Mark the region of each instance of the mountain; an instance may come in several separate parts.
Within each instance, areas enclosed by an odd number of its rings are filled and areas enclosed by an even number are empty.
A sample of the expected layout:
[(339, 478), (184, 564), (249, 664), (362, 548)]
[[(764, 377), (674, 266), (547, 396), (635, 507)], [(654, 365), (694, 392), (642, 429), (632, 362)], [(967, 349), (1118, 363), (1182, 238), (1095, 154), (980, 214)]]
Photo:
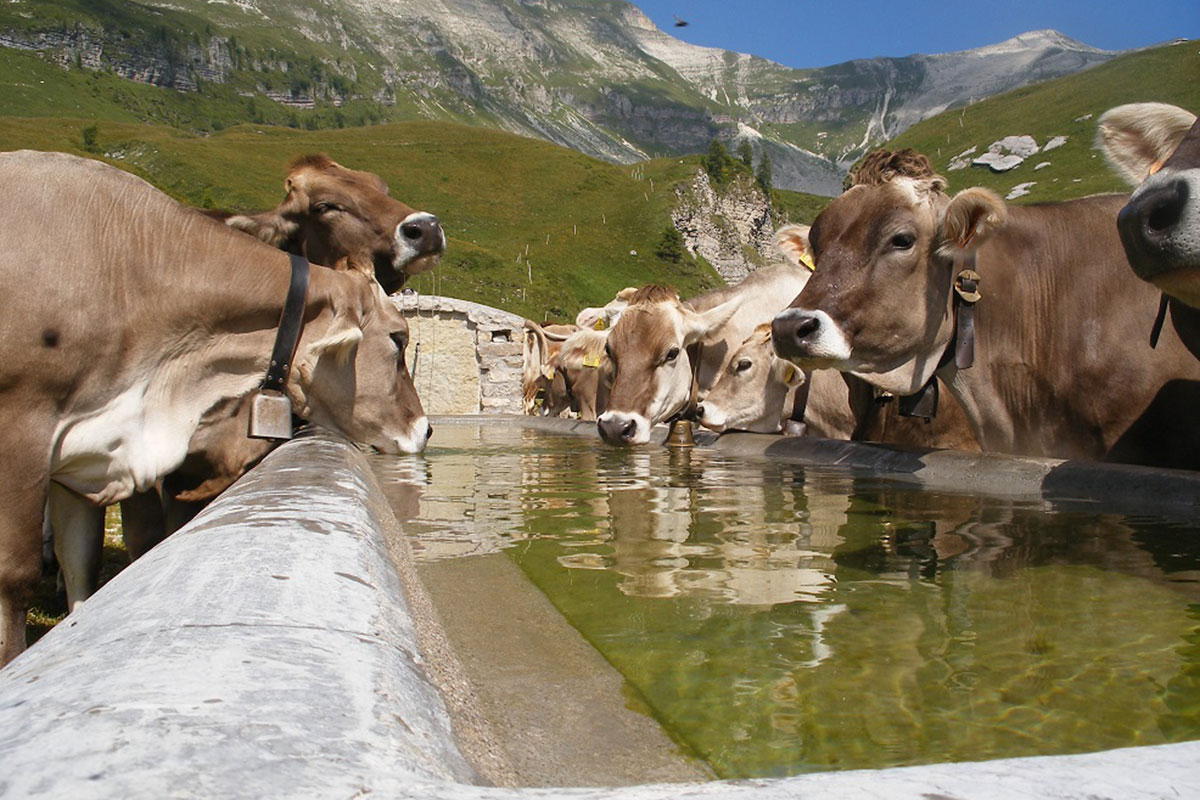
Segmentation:
[[(713, 138), (750, 141), (756, 158), (769, 154), (777, 187), (829, 194), (837, 192), (845, 169), (874, 145), (943, 110), (1039, 80), (1076, 72), (1115, 56), (1051, 31), (1032, 32), (988, 47), (949, 54), (867, 59), (816, 69), (792, 69), (755, 56), (687, 44), (658, 29), (638, 8), (621, 0), (75, 0), (11, 0), (0, 6), (0, 47), (36, 51), (72, 71), (107, 71), (132, 80), (219, 99), (247, 120), (273, 121), (283, 108), (290, 124), (316, 127), (423, 118), (460, 121), (545, 139), (618, 164), (705, 150)], [(217, 114), (210, 101), (202, 113), (175, 115), (186, 127), (218, 127), (206, 115)], [(153, 122), (156, 109), (140, 107), (137, 112)]]

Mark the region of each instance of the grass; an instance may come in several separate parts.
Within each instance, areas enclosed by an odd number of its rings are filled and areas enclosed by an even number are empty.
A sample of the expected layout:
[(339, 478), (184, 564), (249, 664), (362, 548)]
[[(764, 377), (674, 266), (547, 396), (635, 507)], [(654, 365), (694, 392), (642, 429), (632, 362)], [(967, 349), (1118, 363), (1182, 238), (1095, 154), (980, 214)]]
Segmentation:
[[(1077, 74), (1026, 87), (961, 108), (950, 110), (914, 126), (887, 144), (891, 148), (911, 147), (931, 157), (936, 168), (949, 179), (951, 191), (981, 185), (1005, 195), (1017, 184), (1037, 181), (1030, 194), (1019, 202), (1043, 202), (1127, 189), (1093, 146), (1097, 118), (1107, 109), (1126, 103), (1152, 101), (1167, 102), (1193, 110), (1200, 109), (1200, 39), (1127, 54)], [(959, 171), (947, 171), (948, 162), (973, 145), (982, 154), (990, 144), (1006, 135), (1032, 135), (1040, 146), (1055, 136), (1068, 136), (1066, 144), (1049, 152), (1035, 154), (1020, 166), (1006, 173), (994, 173), (986, 168), (972, 167)], [(1049, 162), (1050, 166), (1034, 170), (1040, 162)]]

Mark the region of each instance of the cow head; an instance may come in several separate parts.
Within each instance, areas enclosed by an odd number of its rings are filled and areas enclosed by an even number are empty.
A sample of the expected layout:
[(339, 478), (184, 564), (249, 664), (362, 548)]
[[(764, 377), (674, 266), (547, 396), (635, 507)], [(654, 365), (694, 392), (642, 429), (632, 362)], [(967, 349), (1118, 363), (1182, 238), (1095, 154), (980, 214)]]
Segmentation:
[(1200, 122), (1194, 114), (1163, 103), (1141, 103), (1115, 107), (1100, 117), (1097, 142), (1112, 165), (1137, 189), (1118, 217), (1118, 230), (1132, 269), (1141, 278), (1191, 306), (1200, 308)]
[(614, 374), (607, 409), (597, 420), (601, 437), (610, 444), (641, 444), (648, 441), (651, 427), (684, 411), (692, 397), (693, 367), (687, 347), (701, 342), (731, 318), (742, 302), (741, 298), (728, 301), (701, 313), (681, 302), (675, 291), (659, 286), (646, 286), (636, 292), (608, 336), (606, 351)]
[(853, 177), (854, 185), (819, 214), (806, 240), (794, 243), (812, 256), (817, 269), (799, 296), (773, 322), (772, 335), (776, 352), (806, 370), (832, 368), (857, 374), (885, 390), (906, 395), (918, 391), (934, 373), (953, 333), (952, 292), (955, 259), (979, 248), (1006, 220), (1004, 201), (985, 189), (968, 189), (951, 198), (945, 194), (945, 180), (935, 174), (926, 158), (911, 151), (870, 153)]
[(279, 248), (306, 256), (311, 262), (332, 267), (347, 267), (373, 275), (388, 294), (398, 290), (409, 276), (427, 270), (438, 262), (445, 249), (445, 236), (436, 216), (415, 210), (389, 196), (388, 185), (373, 173), (348, 169), (321, 154), (301, 158), (291, 164), (285, 184), (286, 197), (276, 209), (259, 213), (229, 216), (224, 222)]
[(573, 334), (564, 342), (556, 358), (556, 388), (562, 391), (569, 406), (582, 420), (596, 420), (598, 413), (605, 409), (608, 397), (610, 366), (605, 351), (609, 332), (583, 328)]
[(771, 340), (771, 323), (758, 327), (739, 347), (697, 411), (700, 423), (714, 431), (739, 430), (764, 433), (776, 433), (781, 430), (784, 416), (789, 410), (788, 402), (794, 395), (794, 390), (807, 378), (799, 368), (775, 354)]
[(523, 386), (523, 414), (544, 416), (557, 416), (569, 407), (569, 400), (562, 377), (559, 373), (558, 355), (565, 341), (578, 329), (573, 325), (552, 324), (544, 326), (527, 319), (524, 323), (523, 360), (522, 382)]
[(407, 322), (374, 281), (357, 272), (339, 273), (314, 269), (310, 293), (310, 307), (319, 309), (317, 316), (306, 325), (287, 390), (296, 413), (310, 422), (340, 431), (348, 437), (390, 454), (422, 452), (432, 432), (405, 361), (408, 332)]

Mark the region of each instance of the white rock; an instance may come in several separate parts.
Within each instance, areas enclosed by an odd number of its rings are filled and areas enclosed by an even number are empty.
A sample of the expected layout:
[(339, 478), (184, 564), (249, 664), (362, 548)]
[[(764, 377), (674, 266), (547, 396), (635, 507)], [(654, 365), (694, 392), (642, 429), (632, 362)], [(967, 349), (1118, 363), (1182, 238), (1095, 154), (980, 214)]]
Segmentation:
[(1016, 185), (1005, 197), (1006, 200), (1011, 200), (1030, 194), (1030, 188), (1036, 184), (1036, 182), (1027, 182)]
[(964, 169), (971, 165), (971, 157), (977, 150), (978, 146), (972, 146), (956, 156), (949, 162), (948, 171), (952, 171)]
[(1008, 154), (1003, 154), (989, 151), (974, 159), (972, 164), (976, 166), (986, 166), (996, 172), (1004, 172), (1013, 169), (1023, 163), (1024, 158), (1020, 156)]
[(1046, 145), (1042, 148), (1043, 152), (1052, 150), (1062, 146), (1067, 141), (1068, 137), (1064, 135), (1054, 137), (1048, 141)]
[(1038, 146), (1032, 136), (1021, 135), (1019, 136), (1009, 136), (995, 142), (989, 147), (989, 151), (997, 152), (1014, 155), (1026, 158), (1038, 152)]
[(1034, 166), (1034, 171), (1040, 170), (1051, 165), (1051, 162), (1045, 161), (1047, 162), (1041, 162)]

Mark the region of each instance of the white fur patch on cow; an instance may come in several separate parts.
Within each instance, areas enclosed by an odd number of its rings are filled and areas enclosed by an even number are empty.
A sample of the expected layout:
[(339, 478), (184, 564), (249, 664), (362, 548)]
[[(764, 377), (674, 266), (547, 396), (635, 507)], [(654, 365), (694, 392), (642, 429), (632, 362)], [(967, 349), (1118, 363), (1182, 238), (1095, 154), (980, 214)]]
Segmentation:
[(801, 316), (815, 316), (819, 322), (816, 334), (806, 338), (806, 359), (819, 360), (835, 367), (849, 361), (852, 356), (852, 348), (840, 326), (823, 310), (809, 310), (798, 308), (788, 308), (778, 314), (775, 319), (790, 319)]
[(422, 415), (413, 423), (408, 436), (394, 438), (393, 441), (400, 451), (407, 454), (415, 454), (423, 451), (430, 437), (432, 429), (427, 417)]

